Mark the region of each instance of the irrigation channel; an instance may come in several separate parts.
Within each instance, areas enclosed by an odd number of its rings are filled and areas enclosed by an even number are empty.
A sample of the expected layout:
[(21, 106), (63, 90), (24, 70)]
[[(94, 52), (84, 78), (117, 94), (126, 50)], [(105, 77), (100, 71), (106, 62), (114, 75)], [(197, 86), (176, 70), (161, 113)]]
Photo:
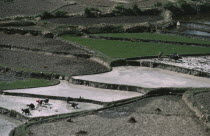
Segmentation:
[(172, 32), (176, 32), (184, 34), (196, 35), (203, 36), (209, 36), (210, 38), (210, 14), (205, 14), (201, 15), (187, 16), (186, 16), (179, 18), (175, 18), (175, 19), (177, 22), (180, 21), (180, 27), (172, 28), (169, 30)]

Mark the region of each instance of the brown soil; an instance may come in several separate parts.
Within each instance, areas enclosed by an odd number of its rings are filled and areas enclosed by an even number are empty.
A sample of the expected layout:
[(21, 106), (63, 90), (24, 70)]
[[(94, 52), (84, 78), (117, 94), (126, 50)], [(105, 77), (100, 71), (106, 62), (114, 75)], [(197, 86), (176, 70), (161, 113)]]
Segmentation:
[[(94, 115), (89, 115), (81, 117), (72, 118), (73, 122), (68, 122), (65, 120), (61, 120), (56, 122), (46, 123), (29, 127), (30, 132), (35, 136), (54, 136), (58, 135), (62, 136), (71, 135), (75, 135), (79, 132), (85, 132), (86, 135), (93, 136), (106, 136), (104, 135), (114, 136), (118, 135), (125, 136), (132, 136), (136, 135), (143, 136), (149, 136), (153, 135), (160, 136), (179, 136), (181, 135), (186, 136), (190, 136), (194, 135), (198, 136), (205, 136), (209, 135), (206, 128), (202, 124), (186, 106), (180, 97), (176, 96), (161, 96), (159, 97), (148, 98), (135, 103), (130, 104), (116, 108), (109, 109), (98, 113)], [(137, 123), (131, 123), (127, 121), (132, 117), (134, 117)], [(156, 111), (157, 108), (161, 109), (161, 113)]]
[(53, 22), (51, 23), (63, 24), (80, 25), (89, 25), (105, 23), (108, 24), (126, 24), (135, 23), (150, 22), (159, 21), (163, 19), (161, 16), (120, 16), (118, 17), (110, 17), (92, 18), (78, 17), (60, 18), (48, 19), (44, 21), (46, 21)]
[(1, 65), (5, 65), (15, 69), (16, 68), (20, 68), (23, 70), (32, 70), (46, 72), (51, 72), (61, 74), (65, 74), (70, 76), (73, 75), (90, 74), (107, 71), (108, 69), (104, 66), (96, 62), (90, 60), (79, 58), (71, 58), (63, 57), (48, 55), (41, 54), (33, 52), (14, 51), (8, 50), (2, 50), (4, 49), (0, 50), (1, 57), (0, 58)]

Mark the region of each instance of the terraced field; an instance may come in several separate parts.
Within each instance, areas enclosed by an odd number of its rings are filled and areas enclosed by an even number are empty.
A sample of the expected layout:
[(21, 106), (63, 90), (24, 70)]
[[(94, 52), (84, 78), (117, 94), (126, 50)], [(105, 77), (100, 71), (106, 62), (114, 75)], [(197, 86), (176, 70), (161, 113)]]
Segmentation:
[(14, 51), (1, 49), (3, 50), (0, 50), (1, 58), (0, 56), (1, 65), (12, 68), (13, 69), (24, 71), (33, 71), (44, 72), (49, 73), (49, 72), (67, 75), (73, 75), (88, 74), (101, 72), (108, 71), (108, 68), (97, 62), (91, 60), (80, 58), (77, 59), (73, 57), (73, 58), (57, 56), (40, 54), (35, 52)]
[[(63, 136), (68, 135), (75, 135), (84, 134), (94, 136), (101, 135), (105, 136), (106, 135), (112, 136), (119, 135), (123, 136), (134, 135), (145, 135), (143, 136), (159, 135), (176, 136), (180, 135), (189, 136), (194, 135), (205, 136), (209, 135), (202, 123), (198, 120), (194, 118), (194, 115), (188, 108), (184, 103), (179, 96), (163, 96), (159, 97), (153, 97), (141, 100), (137, 102), (130, 104), (114, 108), (109, 109), (90, 115), (72, 118), (72, 122), (67, 122), (67, 119), (36, 125), (30, 126), (28, 129), (28, 136), (32, 134), (35, 136), (39, 136), (46, 135), (44, 136), (59, 135)], [(157, 110), (159, 107), (160, 111)], [(130, 119), (133, 117), (135, 119)]]
[(0, 34), (0, 48), (2, 44), (3, 45), (9, 45), (19, 47), (23, 47), (31, 49), (37, 49), (48, 52), (61, 52), (71, 54), (84, 53), (89, 54), (91, 53), (83, 49), (77, 47), (71, 44), (63, 42), (59, 40), (47, 38), (45, 38), (38, 36), (31, 36), (15, 35), (9, 35), (1, 33)]
[(2, 1), (0, 1), (0, 17), (6, 17), (20, 15), (35, 15), (41, 13), (45, 11), (49, 11), (54, 10), (60, 7), (60, 6), (64, 6), (64, 5), (68, 4), (68, 1), (62, 0), (48, 0), (42, 1), (26, 0), (28, 1), (20, 0), (14, 0), (11, 2), (4, 2), (4, 0)]
[(150, 22), (159, 21), (163, 19), (163, 17), (159, 16), (137, 16), (139, 17), (133, 16), (121, 16), (117, 17), (110, 17), (92, 18), (78, 17), (60, 18), (48, 19), (44, 21), (47, 21), (58, 24), (62, 24), (79, 25), (88, 25), (101, 24), (105, 23), (106, 24), (130, 24), (135, 23)]
[(114, 37), (124, 38), (139, 39), (157, 40), (166, 41), (182, 42), (184, 43), (194, 43), (205, 44), (209, 44), (210, 47), (210, 41), (206, 40), (204, 40), (188, 38), (180, 36), (175, 36), (163, 34), (153, 33), (111, 33), (109, 34), (94, 34), (97, 36)]
[(79, 44), (84, 45), (91, 48), (99, 51), (113, 58), (125, 58), (141, 56), (150, 56), (155, 55), (156, 57), (160, 51), (164, 52), (164, 54), (171, 54), (175, 52), (179, 54), (203, 54), (208, 53), (210, 52), (210, 48), (204, 47), (189, 46), (177, 45), (169, 44), (157, 43), (137, 42), (120, 41), (112, 40), (93, 39), (89, 38), (77, 37), (69, 35), (65, 35), (61, 37), (67, 40), (75, 42)]

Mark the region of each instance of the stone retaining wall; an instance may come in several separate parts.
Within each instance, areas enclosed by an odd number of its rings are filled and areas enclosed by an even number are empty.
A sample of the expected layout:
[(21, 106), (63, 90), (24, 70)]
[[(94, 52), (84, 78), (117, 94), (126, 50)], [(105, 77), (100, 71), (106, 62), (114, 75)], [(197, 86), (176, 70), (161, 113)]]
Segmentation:
[(116, 90), (130, 91), (137, 92), (139, 93), (146, 94), (148, 89), (140, 87), (128, 85), (114, 84), (107, 83), (103, 83), (91, 81), (86, 80), (74, 79), (72, 76), (69, 80), (69, 82), (74, 84), (81, 85), (89, 86), (97, 88), (111, 89)]
[(42, 32), (41, 31), (33, 30), (27, 30), (19, 28), (14, 28), (0, 27), (0, 31), (1, 31), (7, 34), (22, 34), (20, 35), (30, 34), (34, 36), (41, 35), (42, 35)]

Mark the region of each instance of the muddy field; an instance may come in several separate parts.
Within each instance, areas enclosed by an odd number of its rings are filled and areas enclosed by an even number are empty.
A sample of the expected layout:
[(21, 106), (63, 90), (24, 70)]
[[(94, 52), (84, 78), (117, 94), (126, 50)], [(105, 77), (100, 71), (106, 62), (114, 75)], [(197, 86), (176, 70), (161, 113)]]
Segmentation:
[[(182, 135), (187, 136), (205, 136), (210, 135), (202, 124), (186, 106), (179, 96), (162, 96), (160, 97), (148, 98), (137, 102), (132, 104), (127, 105), (116, 108), (106, 110), (94, 115), (89, 115), (82, 117), (73, 118), (71, 123), (65, 120), (57, 121), (59, 122), (46, 123), (30, 127), (29, 126), (30, 134), (27, 135), (33, 134), (35, 136), (54, 136), (59, 135), (63, 136), (70, 135), (75, 135), (84, 134), (90, 136), (106, 136), (104, 135), (114, 136), (118, 135), (125, 136), (131, 135), (148, 136), (154, 135), (159, 136), (178, 136)], [(134, 121), (129, 119), (134, 116)], [(160, 111), (157, 110), (159, 107)]]
[(209, 107), (210, 99), (210, 92), (202, 92), (204, 93), (199, 93), (195, 95), (194, 96), (194, 100), (192, 100), (198, 104), (197, 106), (205, 111), (206, 111), (207, 114), (210, 115), (210, 105)]
[(114, 67), (112, 71), (107, 73), (97, 74), (93, 75), (77, 76), (72, 78), (76, 79), (99, 82), (113, 84), (118, 84), (131, 85), (143, 87), (148, 88), (170, 87), (210, 87), (210, 79), (206, 78), (197, 77), (185, 74), (164, 70), (156, 68), (140, 67), (124, 66), (126, 67)]
[(59, 85), (47, 87), (33, 88), (28, 89), (24, 89), (8, 90), (4, 92), (8, 92), (24, 93), (33, 94), (37, 94), (51, 96), (55, 96), (70, 97), (77, 98), (82, 97), (85, 99), (95, 100), (105, 102), (110, 102), (125, 99), (139, 96), (144, 95), (139, 93), (134, 92), (122, 91), (106, 89), (95, 88), (91, 87), (76, 85), (71, 84), (66, 81), (61, 81), (61, 82)]
[(10, 132), (11, 131), (16, 127), (22, 124), (22, 122), (21, 121), (15, 120), (6, 116), (7, 115), (1, 115), (0, 113), (0, 136), (8, 136)]
[(84, 53), (89, 54), (89, 52), (84, 50), (84, 49), (79, 48), (74, 46), (74, 45), (67, 43), (63, 42), (59, 40), (49, 38), (45, 38), (38, 36), (30, 36), (15, 34), (16, 35), (11, 35), (0, 33), (0, 45), (8, 45), (20, 47), (24, 47), (32, 49), (38, 49), (49, 52), (61, 52), (73, 54), (80, 53)]
[(69, 12), (67, 13), (73, 14), (84, 13), (84, 9), (88, 7), (91, 7), (98, 8), (103, 11), (107, 11), (111, 10), (114, 6), (120, 3), (125, 4), (123, 5), (131, 7), (134, 3), (136, 4), (140, 6), (138, 7), (149, 7), (153, 6), (156, 2), (164, 2), (169, 0), (105, 0), (107, 1), (101, 0), (76, 0), (78, 1), (70, 0), (47, 0), (43, 1), (37, 0), (36, 1), (30, 0), (25, 1), (23, 0), (11, 0), (11, 2), (6, 2), (5, 4), (4, 0), (3, 0), (1, 1), (0, 2), (0, 17), (4, 18), (5, 17), (20, 15), (35, 15), (45, 12), (43, 11), (47, 11), (62, 10)]
[(33, 52), (14, 51), (1, 49), (0, 52), (0, 59), (1, 65), (5, 65), (8, 67), (14, 68), (14, 69), (18, 68), (20, 70), (26, 70), (26, 71), (30, 70), (34, 71), (51, 72), (60, 74), (73, 75), (89, 74), (94, 73), (100, 73), (106, 71), (108, 71), (108, 68), (94, 61), (89, 60), (80, 58), (71, 58), (63, 57), (48, 55), (41, 54)]
[(33, 103), (36, 107), (36, 108), (37, 109), (29, 111), (32, 113), (30, 115), (26, 115), (26, 116), (31, 117), (50, 116), (51, 115), (62, 114), (66, 113), (77, 112), (86, 110), (90, 110), (102, 108), (102, 106), (100, 105), (88, 103), (78, 103), (78, 108), (74, 109), (76, 108), (71, 107), (71, 105), (66, 103), (66, 101), (54, 100), (52, 100), (50, 99), (48, 104), (44, 104), (41, 106), (37, 106), (37, 104), (36, 100), (39, 100), (39, 98), (20, 97), (15, 96), (11, 96), (1, 95), (0, 98), (0, 107), (2, 107), (10, 110), (14, 110), (20, 113), (22, 113), (21, 109), (24, 109), (28, 107), (25, 105)]
[(43, 1), (43, 0), (38, 1), (30, 0), (24, 1), (26, 0), (12, 0), (12, 2), (6, 2), (0, 1), (0, 17), (4, 17), (20, 15), (35, 15), (41, 13), (45, 11), (51, 11), (56, 9), (60, 7), (61, 6), (68, 4), (70, 2), (67, 0), (47, 0)]
[(159, 21), (163, 19), (161, 16), (122, 16), (118, 17), (110, 17), (92, 18), (78, 17), (60, 18), (48, 19), (44, 21), (46, 21), (53, 22), (51, 23), (63, 24), (80, 25), (85, 25), (102, 24), (102, 23), (109, 24), (128, 24), (135, 23), (150, 22)]
[(147, 61), (160, 63), (172, 65), (186, 68), (191, 69), (192, 69), (204, 72), (210, 73), (210, 56), (198, 56), (196, 57), (182, 57), (182, 59), (181, 60), (176, 62), (174, 61), (169, 60), (168, 58), (158, 59), (150, 59), (152, 60), (146, 59), (142, 59), (138, 61)]

